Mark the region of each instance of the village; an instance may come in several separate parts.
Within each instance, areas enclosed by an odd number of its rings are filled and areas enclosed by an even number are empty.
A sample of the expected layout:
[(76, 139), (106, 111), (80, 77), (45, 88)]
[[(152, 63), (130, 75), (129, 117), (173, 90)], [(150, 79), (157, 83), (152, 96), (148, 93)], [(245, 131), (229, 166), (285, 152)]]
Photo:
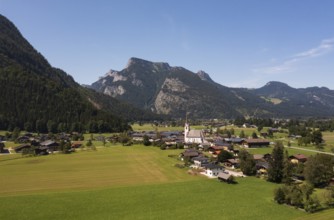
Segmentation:
[[(260, 132), (261, 137), (254, 136), (252, 137), (240, 137), (236, 135), (222, 135), (209, 129), (192, 129), (187, 121), (184, 126), (184, 131), (132, 131), (125, 134), (106, 136), (97, 134), (96, 136), (91, 135), (84, 143), (84, 135), (78, 132), (54, 134), (35, 134), (27, 132), (14, 138), (16, 146), (5, 148), (6, 140), (13, 140), (13, 134), (0, 135), (0, 154), (4, 155), (9, 154), (35, 155), (39, 156), (57, 153), (70, 153), (82, 148), (91, 149), (95, 148), (93, 142), (99, 141), (104, 145), (107, 143), (121, 143), (125, 146), (130, 146), (135, 143), (140, 144), (158, 146), (161, 150), (178, 149), (185, 149), (179, 154), (177, 159), (183, 163), (182, 167), (189, 167), (188, 173), (194, 175), (200, 174), (212, 178), (216, 178), (221, 181), (229, 183), (233, 183), (236, 177), (247, 177), (240, 168), (240, 161), (239, 154), (240, 150), (263, 148), (268, 148), (274, 144), (273, 140), (266, 139), (268, 132)], [(254, 174), (260, 177), (266, 177), (269, 166), (269, 162), (272, 158), (269, 152), (264, 154), (252, 154)], [(303, 154), (300, 153), (289, 156), (289, 160), (296, 165), (305, 163), (308, 157)], [(297, 182), (305, 180), (303, 175), (293, 174), (293, 180)], [(256, 125), (243, 124), (242, 128), (256, 128)], [(271, 133), (279, 132), (280, 130), (276, 128), (270, 128), (267, 130)], [(331, 180), (334, 184), (334, 179)], [(299, 138), (294, 136), (293, 138)]]

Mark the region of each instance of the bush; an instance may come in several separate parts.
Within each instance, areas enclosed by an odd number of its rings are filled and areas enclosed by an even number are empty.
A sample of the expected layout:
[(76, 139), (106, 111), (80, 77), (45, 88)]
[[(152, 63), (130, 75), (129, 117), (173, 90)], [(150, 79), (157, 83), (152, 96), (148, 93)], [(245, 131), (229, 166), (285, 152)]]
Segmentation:
[(274, 200), (279, 204), (284, 204), (285, 202), (285, 195), (284, 190), (280, 187), (281, 188), (277, 188), (274, 193)]

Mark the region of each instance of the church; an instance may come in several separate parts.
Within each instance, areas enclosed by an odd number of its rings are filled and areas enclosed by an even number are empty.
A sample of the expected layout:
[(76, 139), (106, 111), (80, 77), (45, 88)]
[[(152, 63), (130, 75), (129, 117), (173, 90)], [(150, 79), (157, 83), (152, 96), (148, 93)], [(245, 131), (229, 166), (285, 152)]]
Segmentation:
[(184, 141), (186, 144), (189, 143), (203, 144), (204, 142), (204, 138), (203, 131), (201, 130), (191, 130), (189, 125), (186, 121), (184, 129)]

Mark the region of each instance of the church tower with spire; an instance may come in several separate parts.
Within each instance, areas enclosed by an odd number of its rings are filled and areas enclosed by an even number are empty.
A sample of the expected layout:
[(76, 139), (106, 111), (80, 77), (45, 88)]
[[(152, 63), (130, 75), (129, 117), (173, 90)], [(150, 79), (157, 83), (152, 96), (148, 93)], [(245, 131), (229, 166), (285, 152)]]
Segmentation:
[(186, 119), (184, 129), (184, 140), (186, 144), (187, 142), (187, 137), (190, 130), (190, 127), (187, 120), (187, 116), (188, 112), (186, 114)]

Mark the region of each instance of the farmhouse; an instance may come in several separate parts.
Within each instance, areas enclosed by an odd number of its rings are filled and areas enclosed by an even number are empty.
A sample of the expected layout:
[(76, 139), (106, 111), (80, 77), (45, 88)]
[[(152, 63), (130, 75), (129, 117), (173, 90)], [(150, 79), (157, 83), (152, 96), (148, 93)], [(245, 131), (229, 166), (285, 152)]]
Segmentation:
[(240, 162), (239, 159), (229, 159), (223, 164), (234, 169), (237, 168), (241, 167), (240, 166)]
[(24, 145), (20, 145), (16, 147), (14, 147), (14, 151), (17, 153), (21, 153), (24, 149), (30, 149), (31, 147), (31, 145), (29, 144), (22, 144)]
[(307, 161), (307, 157), (305, 155), (301, 154), (296, 154), (289, 157), (289, 158), (291, 162), (292, 163), (296, 164), (299, 163), (303, 163)]
[(178, 156), (182, 159), (180, 160), (185, 160), (183, 159), (187, 158), (191, 159), (195, 157), (198, 157), (203, 154), (201, 153), (195, 149), (191, 148), (189, 149), (187, 149)]
[(262, 174), (267, 174), (268, 169), (269, 167), (269, 163), (265, 161), (256, 161), (256, 167), (257, 173)]
[(209, 158), (202, 156), (198, 156), (200, 157), (196, 157), (192, 158), (192, 160), (194, 163), (194, 167), (196, 168), (200, 168), (204, 166), (206, 164), (208, 164), (209, 160)]
[(214, 177), (218, 176), (219, 172), (224, 170), (224, 167), (214, 164), (210, 163), (208, 164), (204, 164), (203, 167), (205, 169), (205, 173), (204, 174), (209, 177)]
[(60, 145), (56, 142), (51, 140), (47, 140), (45, 141), (41, 143), (40, 142), (41, 147), (47, 147), (49, 151), (56, 151), (58, 146)]
[(224, 141), (231, 144), (236, 144), (241, 145), (243, 143), (244, 139), (242, 138), (225, 138)]
[(249, 148), (264, 147), (268, 147), (270, 145), (270, 141), (266, 139), (247, 139), (245, 140), (244, 141), (244, 147)]
[(222, 182), (232, 183), (233, 182), (233, 178), (231, 174), (224, 172), (219, 172), (218, 176), (218, 180)]

